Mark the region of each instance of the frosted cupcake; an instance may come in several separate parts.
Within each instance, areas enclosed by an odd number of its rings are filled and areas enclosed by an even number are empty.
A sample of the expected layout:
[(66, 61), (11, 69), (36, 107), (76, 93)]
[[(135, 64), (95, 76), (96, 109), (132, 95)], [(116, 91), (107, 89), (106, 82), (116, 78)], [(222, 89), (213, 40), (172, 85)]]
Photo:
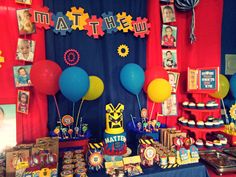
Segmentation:
[(189, 125), (188, 124), (188, 120), (187, 119), (183, 119), (185, 120), (182, 120), (182, 124), (185, 126)]
[(213, 146), (213, 142), (209, 141), (205, 141), (207, 142), (205, 144), (207, 148), (212, 148)]
[(207, 121), (206, 123), (205, 121), (205, 127), (208, 128), (212, 128), (213, 126), (213, 122), (211, 122)]
[(224, 126), (224, 122), (221, 118), (220, 120), (219, 118), (220, 126)]
[(225, 138), (220, 138), (220, 143), (221, 141), (222, 146), (226, 146), (227, 142), (227, 138), (223, 137)]
[(182, 104), (183, 107), (187, 108), (189, 104), (189, 102), (188, 101), (184, 101)]
[(218, 119), (217, 119), (213, 120), (212, 124), (213, 122), (213, 127), (217, 128), (220, 127), (220, 123), (221, 124)]
[(182, 121), (186, 118), (182, 116), (183, 117), (178, 118), (178, 123), (181, 123), (182, 125)]
[(213, 102), (213, 105), (215, 106), (213, 106), (216, 110), (218, 108), (219, 104), (217, 102)]
[(209, 116), (207, 119), (208, 122), (213, 122), (213, 121), (215, 118), (213, 116)]
[(190, 102), (188, 106), (190, 108), (196, 108), (196, 104), (194, 102)]
[(220, 140), (214, 140), (213, 142), (214, 146), (218, 148), (222, 147), (222, 142), (221, 144)]
[(203, 103), (198, 103), (197, 106), (198, 109), (204, 109), (205, 108), (205, 104)]
[(199, 128), (203, 128), (204, 126), (204, 122), (202, 121), (198, 121), (197, 124), (198, 129)]
[(218, 103), (217, 103), (214, 101), (208, 101), (206, 104), (206, 108), (211, 109), (218, 108)]
[(195, 145), (199, 148), (203, 147), (203, 145), (204, 145), (202, 140), (200, 139), (198, 139), (195, 144), (197, 144)]
[(188, 121), (188, 126), (191, 127), (195, 127), (195, 121), (191, 120)]

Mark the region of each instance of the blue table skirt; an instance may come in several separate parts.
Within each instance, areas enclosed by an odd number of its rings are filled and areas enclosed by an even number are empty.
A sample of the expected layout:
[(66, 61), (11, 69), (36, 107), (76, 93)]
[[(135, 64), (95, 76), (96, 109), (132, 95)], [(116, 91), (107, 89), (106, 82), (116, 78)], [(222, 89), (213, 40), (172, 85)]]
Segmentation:
[[(175, 168), (167, 169), (161, 169), (159, 166), (155, 165), (152, 167), (147, 168), (143, 167), (144, 174), (138, 176), (147, 177), (209, 177), (207, 170), (207, 169), (203, 164), (199, 163), (194, 163), (196, 164), (183, 165), (179, 167)], [(101, 171), (97, 172), (88, 172), (88, 176), (91, 177), (105, 177), (109, 176), (105, 174), (105, 171)]]

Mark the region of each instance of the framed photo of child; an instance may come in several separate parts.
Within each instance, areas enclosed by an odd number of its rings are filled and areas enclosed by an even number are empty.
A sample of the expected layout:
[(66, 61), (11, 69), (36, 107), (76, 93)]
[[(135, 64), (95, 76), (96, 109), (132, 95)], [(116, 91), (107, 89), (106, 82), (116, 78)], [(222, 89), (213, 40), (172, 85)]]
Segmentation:
[(165, 47), (172, 48), (176, 48), (177, 38), (177, 27), (168, 25), (162, 25), (162, 36), (161, 45)]
[(17, 103), (17, 112), (23, 113), (24, 114), (28, 114), (29, 108), (30, 92), (25, 90), (18, 90)]
[(29, 62), (33, 62), (35, 49), (35, 41), (31, 40), (24, 39), (18, 38), (17, 48), (16, 57), (17, 60), (21, 60)]
[(15, 0), (16, 3), (24, 4), (28, 5), (32, 5), (32, 0)]
[(23, 87), (32, 86), (32, 84), (30, 78), (30, 71), (32, 66), (30, 65), (25, 65), (23, 66), (14, 66), (13, 69), (14, 74), (15, 86), (18, 87)]
[(172, 88), (171, 92), (174, 93), (176, 93), (178, 85), (178, 84), (180, 73), (177, 72), (167, 71), (169, 79), (169, 82)]
[(16, 10), (18, 25), (18, 30), (20, 35), (24, 35), (31, 34), (35, 32), (35, 26), (30, 20), (30, 15), (31, 17), (29, 10), (31, 9), (18, 9), (20, 10)]
[(168, 69), (166, 70), (173, 69), (177, 69), (177, 53), (176, 49), (162, 49), (162, 61), (164, 69)]
[(176, 94), (171, 94), (171, 96), (166, 100), (162, 103), (162, 114), (165, 116), (177, 116), (177, 101)]
[(168, 23), (177, 21), (176, 20), (174, 6), (173, 4), (168, 4), (170, 5), (162, 5), (161, 7), (162, 17), (163, 23)]

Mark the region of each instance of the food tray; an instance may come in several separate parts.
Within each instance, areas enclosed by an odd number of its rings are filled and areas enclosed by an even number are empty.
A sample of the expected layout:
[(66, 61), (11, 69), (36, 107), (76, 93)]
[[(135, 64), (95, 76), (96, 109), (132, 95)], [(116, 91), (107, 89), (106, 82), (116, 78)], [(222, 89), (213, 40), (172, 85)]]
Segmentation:
[(236, 158), (236, 147), (229, 147), (231, 148), (223, 149), (223, 152), (232, 156)]
[(213, 168), (213, 169), (217, 174), (222, 175), (222, 173), (236, 172), (236, 158), (234, 157), (219, 151), (214, 150), (210, 150), (208, 151), (200, 151), (200, 156), (202, 160), (203, 161), (209, 165), (209, 166)]

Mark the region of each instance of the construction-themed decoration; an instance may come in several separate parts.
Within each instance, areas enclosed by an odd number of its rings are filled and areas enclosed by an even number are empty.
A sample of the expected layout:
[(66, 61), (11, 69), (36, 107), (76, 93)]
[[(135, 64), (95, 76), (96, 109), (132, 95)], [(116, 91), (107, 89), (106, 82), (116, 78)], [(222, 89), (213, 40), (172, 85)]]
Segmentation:
[(38, 8), (30, 9), (31, 18), (30, 16), (31, 22), (35, 23), (37, 27), (46, 29), (50, 29), (50, 26), (53, 26), (54, 24), (52, 20), (51, 21), (52, 17), (52, 13), (50, 11), (49, 13), (49, 8), (47, 7), (41, 7), (43, 8)]
[(80, 56), (77, 50), (75, 49), (68, 49), (64, 54), (64, 60), (67, 65), (72, 66), (76, 65), (79, 61), (80, 60)]
[(129, 47), (127, 45), (123, 44), (121, 44), (117, 49), (117, 51), (119, 55), (119, 56), (123, 57), (127, 57), (129, 53)]
[(122, 31), (126, 33), (129, 31), (132, 31), (133, 30), (132, 23), (132, 16), (129, 15), (127, 16), (126, 12), (121, 12), (123, 13), (119, 13), (115, 16), (117, 16), (117, 20), (120, 24), (121, 25), (116, 28), (120, 31)]
[(1, 62), (2, 63), (6, 62), (5, 61), (5, 59), (2, 55), (2, 51), (0, 50), (0, 69), (2, 66)]
[(123, 158), (124, 170), (128, 177), (129, 176), (134, 176), (139, 175), (143, 173), (143, 171), (140, 165), (141, 161), (141, 159), (139, 155), (135, 155), (137, 156), (125, 157)]
[(102, 18), (97, 18), (94, 14), (92, 17), (86, 20), (87, 24), (87, 25), (84, 26), (84, 29), (87, 30), (87, 35), (91, 37), (92, 35), (93, 37), (93, 38), (97, 39), (100, 37), (98, 36), (103, 36), (104, 34), (102, 27)]
[(150, 31), (151, 24), (146, 21), (148, 21), (147, 18), (143, 18), (143, 19), (140, 17), (139, 17), (135, 20), (137, 21), (132, 21), (133, 30), (134, 32), (134, 36), (137, 37), (143, 38), (146, 36), (144, 35), (149, 35)]
[(72, 11), (67, 11), (66, 15), (72, 22), (72, 26), (70, 27), (74, 30), (76, 30), (78, 28), (80, 30), (84, 30), (84, 26), (88, 23), (86, 21), (89, 17), (88, 13), (85, 13), (83, 8), (79, 7), (78, 10), (76, 7), (72, 7), (71, 10)]
[(74, 120), (74, 118), (72, 116), (68, 115), (64, 115), (62, 118), (62, 124), (65, 126), (69, 126), (73, 124)]
[(118, 31), (117, 27), (118, 27), (120, 23), (118, 21), (117, 23), (117, 18), (114, 14), (113, 16), (113, 12), (109, 12), (107, 13), (103, 13), (102, 16), (103, 18), (102, 29), (108, 33), (109, 34), (113, 33), (111, 32), (116, 32)]
[(97, 171), (103, 168), (103, 156), (102, 152), (103, 144), (102, 142), (98, 143), (89, 143), (89, 148), (87, 154), (87, 158), (86, 158), (88, 162), (89, 169), (95, 171)]
[(152, 145), (153, 141), (154, 142), (152, 138), (150, 137), (144, 137), (139, 140), (139, 144), (138, 153), (140, 154), (141, 160), (141, 164), (144, 166), (152, 166), (156, 160), (157, 151), (156, 150)]
[(52, 27), (54, 27), (53, 31), (57, 34), (60, 33), (62, 35), (66, 35), (66, 32), (70, 32), (72, 31), (71, 27), (72, 23), (67, 16), (63, 15), (63, 13), (61, 12), (57, 12), (56, 15), (53, 15), (52, 18), (54, 22), (54, 26)]
[(124, 105), (120, 103), (115, 107), (114, 107), (111, 103), (106, 105), (106, 128), (105, 132), (111, 134), (117, 134), (122, 133), (124, 132), (123, 123), (123, 117)]
[(124, 166), (123, 161), (119, 160), (121, 161), (115, 161), (107, 162), (107, 161), (105, 162), (106, 174), (108, 174), (110, 176), (120, 176), (120, 177), (124, 176), (124, 169), (123, 171)]
[(236, 120), (236, 104), (235, 104), (233, 105), (232, 105), (229, 112), (230, 112), (231, 119), (232, 118)]

